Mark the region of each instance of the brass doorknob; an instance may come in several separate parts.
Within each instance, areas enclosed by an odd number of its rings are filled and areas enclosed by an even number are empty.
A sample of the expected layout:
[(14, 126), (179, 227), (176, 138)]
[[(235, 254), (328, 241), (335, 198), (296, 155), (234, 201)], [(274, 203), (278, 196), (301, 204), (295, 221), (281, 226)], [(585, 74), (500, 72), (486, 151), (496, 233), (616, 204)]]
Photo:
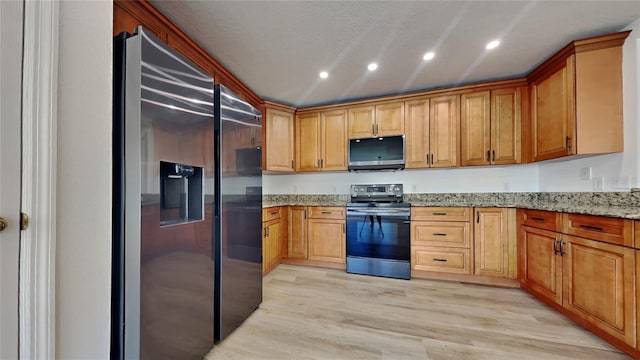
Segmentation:
[(7, 223), (1, 216), (0, 218), (0, 231), (2, 231), (7, 227)]

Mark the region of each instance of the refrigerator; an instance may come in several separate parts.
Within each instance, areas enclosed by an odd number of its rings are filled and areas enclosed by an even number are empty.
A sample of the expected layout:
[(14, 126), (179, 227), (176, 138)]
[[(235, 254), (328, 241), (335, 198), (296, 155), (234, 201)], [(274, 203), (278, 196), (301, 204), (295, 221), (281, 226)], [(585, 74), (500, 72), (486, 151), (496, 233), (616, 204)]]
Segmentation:
[(262, 241), (261, 237), (262, 183), (261, 113), (223, 85), (216, 85), (210, 76), (142, 28), (137, 28), (134, 34), (123, 33), (114, 38), (113, 204), (113, 241), (111, 359), (202, 359), (216, 343), (227, 338), (262, 302)]

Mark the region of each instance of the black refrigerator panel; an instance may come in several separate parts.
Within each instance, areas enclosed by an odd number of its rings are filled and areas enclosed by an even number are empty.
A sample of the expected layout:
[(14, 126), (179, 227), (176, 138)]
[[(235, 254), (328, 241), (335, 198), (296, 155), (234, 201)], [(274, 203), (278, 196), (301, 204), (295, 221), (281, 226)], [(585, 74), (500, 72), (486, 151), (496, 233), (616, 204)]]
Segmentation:
[(217, 203), (221, 204), (216, 213), (215, 252), (216, 257), (215, 320), (215, 340), (221, 341), (237, 328), (262, 302), (262, 177), (261, 173), (262, 161), (262, 138), (261, 115), (259, 111), (222, 85), (215, 85), (216, 118), (221, 120), (216, 123), (215, 133), (220, 165), (216, 169), (220, 181), (216, 182), (216, 191)]
[(116, 41), (114, 53), (121, 54), (121, 60), (115, 59), (115, 78), (114, 106), (121, 106), (114, 111), (114, 227), (114, 265), (112, 359), (202, 359), (214, 345), (214, 254), (213, 250), (215, 202), (214, 121), (214, 91), (212, 78), (139, 27), (135, 35)]

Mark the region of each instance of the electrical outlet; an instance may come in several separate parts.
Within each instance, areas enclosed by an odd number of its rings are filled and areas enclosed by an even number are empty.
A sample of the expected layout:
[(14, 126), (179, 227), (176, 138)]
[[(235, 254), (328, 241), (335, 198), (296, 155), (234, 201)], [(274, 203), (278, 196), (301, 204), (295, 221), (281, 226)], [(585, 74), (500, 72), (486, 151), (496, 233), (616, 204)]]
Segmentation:
[(336, 192), (336, 186), (333, 186), (332, 189), (332, 193), (335, 194), (336, 194), (337, 190)]
[(411, 191), (412, 193), (416, 193), (416, 184), (412, 184), (411, 187)]
[(503, 185), (503, 191), (510, 191), (510, 183), (508, 182), (504, 182)]
[(592, 176), (592, 168), (590, 167), (585, 167), (580, 169), (580, 179), (583, 180), (590, 180)]
[(597, 176), (592, 179), (593, 190), (598, 191), (602, 191), (604, 187), (604, 177), (602, 176)]
[(630, 186), (630, 177), (626, 175), (623, 175), (619, 176), (612, 176), (611, 179), (611, 187), (612, 189), (623, 190), (629, 190)]
[(293, 194), (297, 194), (297, 185), (293, 185)]

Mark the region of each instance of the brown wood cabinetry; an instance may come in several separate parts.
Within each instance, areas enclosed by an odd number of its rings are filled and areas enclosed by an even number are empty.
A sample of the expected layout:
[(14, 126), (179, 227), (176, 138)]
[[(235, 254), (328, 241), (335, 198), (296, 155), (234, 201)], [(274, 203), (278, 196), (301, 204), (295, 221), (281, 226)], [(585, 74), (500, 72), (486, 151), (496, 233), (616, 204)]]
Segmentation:
[(288, 237), (289, 241), (288, 246), (288, 258), (299, 259), (308, 259), (307, 234), (307, 211), (305, 206), (290, 206), (288, 210)]
[(453, 167), (458, 166), (458, 151), (459, 139), (458, 135), (459, 117), (459, 95), (449, 95), (427, 99), (413, 100), (405, 103), (405, 123), (407, 128), (406, 141), (406, 168)]
[(333, 262), (341, 264), (345, 264), (346, 260), (346, 252), (345, 209), (342, 207), (309, 207), (309, 219), (307, 220), (308, 232), (309, 260)]
[(539, 161), (571, 155), (585, 155), (618, 152), (623, 151), (622, 86), (622, 45), (630, 32), (622, 32), (609, 35), (574, 41), (530, 74), (528, 78), (530, 82), (533, 157), (535, 161)]
[(520, 88), (509, 88), (489, 91), (480, 91), (461, 95), (461, 166), (475, 165), (506, 164), (519, 163), (521, 158), (520, 151), (521, 101)]
[(501, 208), (475, 208), (476, 216), (476, 222), (474, 225), (474, 257), (475, 261), (474, 274), (484, 276), (506, 277), (515, 279), (517, 275), (517, 259), (515, 225), (515, 209)]
[(577, 214), (566, 214), (562, 214), (563, 222), (563, 233), (601, 241), (617, 245), (623, 245), (629, 247), (634, 247), (633, 226), (633, 221), (626, 219), (597, 216)]
[[(631, 232), (623, 232), (624, 226), (615, 226), (617, 220), (621, 220), (620, 225), (626, 220), (574, 214), (562, 214), (563, 222), (562, 233), (534, 227), (540, 224), (548, 229), (552, 223), (550, 216), (543, 220), (532, 220), (533, 216), (543, 219), (544, 217), (532, 215), (530, 210), (519, 210), (520, 224), (526, 221), (532, 226), (521, 225), (519, 240), (522, 263), (519, 276), (522, 287), (613, 344), (630, 353), (637, 347), (635, 282), (636, 276), (636, 250), (615, 243), (628, 244), (633, 240), (619, 240), (614, 235), (613, 244), (609, 243), (611, 234), (621, 233), (623, 238), (631, 237)], [(581, 237), (566, 235), (578, 231)], [(529, 212), (527, 221), (524, 214)]]
[(267, 107), (265, 120), (266, 136), (266, 163), (265, 170), (271, 171), (290, 172), (294, 172), (294, 117), (293, 112), (289, 112), (281, 110), (274, 109)]
[(635, 256), (633, 249), (604, 243), (572, 236), (563, 235), (563, 258), (563, 307), (578, 316), (588, 324), (596, 327), (619, 340), (631, 346), (636, 347), (636, 332), (634, 290)]
[(454, 167), (459, 165), (459, 155), (458, 157), (459, 141), (458, 131), (459, 125), (459, 95), (452, 95), (433, 98), (430, 99), (430, 158), (429, 167)]
[(347, 122), (345, 110), (336, 110), (332, 111), (305, 113), (299, 113), (296, 117), (296, 131), (295, 142), (296, 157), (295, 170), (300, 172), (309, 171), (324, 171), (347, 170)]
[(388, 103), (380, 103), (375, 105), (352, 108), (348, 110), (349, 135), (349, 139), (379, 136), (404, 135), (404, 102), (390, 102)]
[(441, 273), (464, 274), (472, 274), (472, 237), (469, 219), (470, 208), (441, 208), (417, 207), (411, 209), (411, 266), (414, 273), (420, 271)]
[(286, 226), (286, 221), (283, 222), (281, 218), (282, 208), (280, 207), (269, 207), (262, 210), (263, 229), (262, 236), (262, 265), (263, 275), (267, 273), (280, 263), (281, 257), (281, 249), (283, 230)]
[(263, 231), (263, 239), (262, 250), (263, 258), (262, 262), (263, 268), (263, 274), (266, 274), (278, 264), (279, 264), (280, 258), (281, 228), (282, 228), (279, 218), (265, 223)]

